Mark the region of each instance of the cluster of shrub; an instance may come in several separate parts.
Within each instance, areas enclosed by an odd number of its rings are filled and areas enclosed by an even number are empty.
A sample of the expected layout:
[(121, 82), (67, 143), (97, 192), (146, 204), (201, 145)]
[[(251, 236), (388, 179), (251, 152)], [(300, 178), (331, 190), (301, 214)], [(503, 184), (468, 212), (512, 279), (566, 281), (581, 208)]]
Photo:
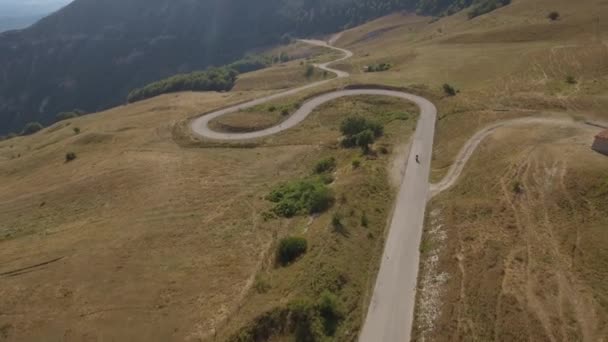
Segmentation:
[(369, 72), (380, 72), (389, 70), (392, 66), (392, 64), (388, 63), (380, 63), (378, 64), (374, 64), (367, 66), (366, 70), (364, 71)]
[(326, 184), (332, 180), (328, 177), (314, 176), (305, 179), (284, 183), (272, 190), (267, 199), (275, 204), (271, 211), (276, 215), (282, 217), (292, 217), (299, 214), (312, 214), (322, 212), (330, 208), (334, 201), (334, 195)]
[(149, 84), (143, 87), (131, 91), (127, 98), (128, 103), (136, 102), (163, 94), (182, 91), (227, 91), (233, 88), (239, 74), (253, 71), (265, 68), (274, 63), (282, 63), (290, 60), (289, 54), (283, 52), (275, 56), (249, 55), (239, 60), (225, 66), (214, 68), (210, 68), (204, 71), (197, 71), (190, 73), (177, 75), (158, 81)]
[(254, 322), (232, 337), (227, 341), (234, 342), (243, 342), (266, 341), (270, 340), (272, 336), (285, 333), (294, 334), (295, 341), (304, 341), (308, 342), (323, 341), (330, 341), (335, 334), (339, 326), (344, 319), (345, 315), (343, 307), (338, 298), (332, 291), (324, 290), (315, 301), (304, 299), (295, 300), (281, 308), (276, 308), (268, 312), (257, 318)]
[(354, 117), (349, 117), (342, 122), (340, 130), (344, 136), (342, 143), (343, 147), (349, 148), (356, 147), (360, 147), (364, 153), (369, 153), (369, 145), (373, 144), (377, 138), (381, 137), (384, 133), (384, 127), (380, 123), (366, 119), (362, 117), (352, 116)]
[(259, 55), (249, 55), (244, 58), (227, 65), (228, 68), (233, 69), (240, 73), (244, 73), (253, 71), (265, 68), (269, 66), (273, 58)]
[(205, 71), (199, 71), (187, 74), (180, 74), (155, 82), (134, 90), (128, 96), (127, 101), (131, 103), (154, 97), (163, 94), (182, 91), (227, 91), (233, 88), (239, 71), (229, 67), (221, 67), (219, 68), (211, 68)]

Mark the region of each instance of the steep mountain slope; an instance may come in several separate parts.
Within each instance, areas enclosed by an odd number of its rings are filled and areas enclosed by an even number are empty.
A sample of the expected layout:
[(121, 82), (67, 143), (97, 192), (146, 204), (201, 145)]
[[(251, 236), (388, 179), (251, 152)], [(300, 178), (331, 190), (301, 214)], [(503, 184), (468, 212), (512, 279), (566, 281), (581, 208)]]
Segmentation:
[[(19, 132), (25, 123), (32, 121), (50, 124), (58, 112), (78, 108), (90, 113), (123, 103), (129, 91), (150, 82), (181, 72), (203, 69), (210, 65), (221, 65), (238, 58), (250, 49), (275, 43), (290, 34), (302, 36), (336, 31), (397, 10), (420, 10), (425, 13), (440, 14), (446, 9), (453, 11), (470, 5), (474, 0), (446, 0), (439, 2), (428, 0), (260, 0), (256, 1), (240, 0), (77, 0), (66, 7), (25, 30), (0, 33), (0, 133)], [(492, 2), (496, 0), (480, 0), (476, 2)]]

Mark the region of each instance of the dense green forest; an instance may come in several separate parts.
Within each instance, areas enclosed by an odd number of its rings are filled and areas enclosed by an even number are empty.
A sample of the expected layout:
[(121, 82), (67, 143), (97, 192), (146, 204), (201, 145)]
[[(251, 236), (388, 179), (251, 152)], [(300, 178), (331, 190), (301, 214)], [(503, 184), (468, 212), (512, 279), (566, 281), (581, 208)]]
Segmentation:
[[(130, 91), (160, 79), (207, 69), (211, 65), (224, 65), (240, 59), (249, 50), (282, 42), (291, 37), (301, 37), (338, 31), (391, 12), (404, 10), (429, 15), (448, 14), (473, 4), (484, 11), (494, 8), (505, 0), (223, 0), (74, 0), (71, 4), (24, 30), (0, 33), (0, 115), (0, 134), (19, 131), (27, 122), (37, 121), (45, 125), (54, 122), (56, 113), (77, 108), (90, 112), (98, 111), (123, 103)], [(262, 60), (254, 63), (243, 63), (233, 68), (243, 72), (259, 68)]]
[(141, 88), (136, 89), (131, 92), (128, 97), (128, 102), (130, 103), (168, 93), (182, 91), (229, 91), (234, 85), (238, 72), (232, 68), (225, 67), (221, 68), (214, 68), (204, 71), (176, 75), (169, 78), (152, 83)]

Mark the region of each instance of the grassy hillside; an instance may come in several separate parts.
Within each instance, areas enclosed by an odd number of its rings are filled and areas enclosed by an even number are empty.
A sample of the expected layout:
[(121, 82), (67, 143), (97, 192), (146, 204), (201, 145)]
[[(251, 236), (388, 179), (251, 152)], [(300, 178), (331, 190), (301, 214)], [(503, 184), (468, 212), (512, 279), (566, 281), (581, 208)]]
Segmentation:
[[(484, 340), (600, 340), (608, 331), (606, 289), (598, 280), (606, 277), (605, 228), (605, 184), (607, 158), (591, 151), (590, 147), (598, 128), (575, 129), (540, 126), (499, 131), (483, 143), (455, 188), (433, 200), (429, 208), (424, 241), (420, 288), (414, 336), (418, 340), (448, 341), (473, 339)], [(511, 5), (471, 20), (463, 13), (432, 22), (423, 18), (394, 15), (345, 32), (337, 44), (356, 51), (355, 58), (341, 67), (357, 74), (352, 82), (391, 84), (397, 86), (420, 87), (422, 93), (432, 94), (440, 110), (433, 156), (432, 177), (436, 182), (444, 176), (462, 146), (476, 131), (493, 122), (523, 116), (569, 117), (580, 120), (608, 121), (605, 109), (608, 104), (608, 24), (596, 18), (608, 15), (608, 6), (601, 1), (577, 2), (536, 0), (532, 1), (514, 1)], [(393, 64), (388, 72), (364, 73), (366, 66), (379, 63)], [(445, 82), (458, 90), (454, 97), (442, 90)], [(546, 16), (554, 10), (561, 15), (555, 22)]]
[[(416, 110), (396, 100), (365, 97), (329, 102), (296, 128), (245, 146), (205, 142), (189, 136), (188, 120), (201, 113), (311, 81), (305, 77), (299, 60), (243, 75), (230, 93), (180, 93), (162, 96), (90, 116), (64, 121), (33, 135), (0, 142), (0, 260), (0, 277), (6, 286), (0, 287), (0, 336), (20, 340), (101, 338), (123, 340), (227, 340), (261, 335), (277, 341), (290, 340), (297, 327), (286, 317), (304, 317), (313, 329), (337, 341), (355, 341), (367, 306), (393, 196), (389, 175), (399, 180), (398, 155), (403, 157), (415, 120)], [(429, 340), (499, 339), (508, 340), (595, 340), (606, 335), (605, 243), (605, 158), (588, 150), (595, 128), (531, 127), (497, 131), (475, 154), (456, 187), (434, 199), (429, 208), (422, 262), (421, 282), (416, 337)], [(344, 32), (336, 44), (355, 51), (355, 58), (338, 66), (353, 73), (352, 77), (217, 121), (243, 130), (280, 121), (279, 108), (296, 104), (315, 93), (354, 84), (382, 84), (406, 88), (429, 98), (440, 108), (431, 176), (442, 179), (464, 142), (482, 127), (499, 120), (525, 116), (567, 117), (608, 121), (604, 108), (608, 105), (607, 24), (594, 18), (608, 14), (608, 5), (599, 0), (575, 4), (565, 0), (515, 0), (510, 5), (470, 20), (467, 11), (439, 19), (397, 13)], [(319, 162), (334, 157), (335, 169), (323, 176), (336, 199), (331, 209), (318, 216), (273, 217), (268, 194), (282, 183), (310, 179)], [(344, 150), (338, 146), (340, 121), (353, 113), (385, 121), (387, 134), (374, 146), (378, 154), (362, 158), (358, 150)], [(275, 252), (283, 236), (305, 237), (307, 252), (288, 267), (275, 263)], [(367, 65), (390, 64), (387, 71), (365, 72)], [(446, 82), (458, 91), (452, 97), (443, 91)], [(546, 17), (552, 10), (561, 14), (555, 22)]]
[(608, 158), (592, 151), (589, 147), (597, 130), (593, 128), (549, 127), (533, 126), (500, 130), (487, 140), (471, 161), (457, 186), (447, 193), (436, 198), (430, 205), (426, 237), (421, 249), (424, 254), (422, 288), (416, 332), (418, 340), (463, 340), (467, 339), (520, 341), (527, 340), (574, 340), (599, 341), (608, 334), (608, 289), (604, 281), (608, 276), (608, 224), (606, 203), (608, 196), (606, 189)]
[[(392, 189), (388, 177), (394, 146), (406, 142), (416, 120), (416, 110), (399, 101), (363, 97), (334, 102), (319, 110), (304, 124), (253, 149), (213, 148), (183, 148), (174, 142), (173, 124), (198, 114), (202, 108), (212, 109), (259, 96), (265, 92), (244, 91), (231, 93), (188, 93), (167, 95), (90, 116), (64, 121), (29, 137), (20, 137), (0, 143), (1, 185), (0, 236), (3, 283), (0, 296), (6, 314), (0, 317), (3, 337), (26, 340), (67, 336), (78, 340), (87, 336), (135, 340), (208, 339), (216, 333), (227, 337), (267, 310), (283, 306), (285, 298), (306, 299), (330, 288), (348, 310), (338, 334), (352, 336), (361, 319), (368, 286), (372, 281), (382, 243), (385, 224), (391, 209)], [(273, 204), (263, 198), (278, 184), (311, 176), (318, 161), (330, 157), (336, 158), (335, 180), (330, 186), (337, 202), (328, 212), (313, 218), (269, 219), (264, 215)], [(361, 151), (338, 148), (339, 124), (344, 117), (355, 113), (368, 116), (401, 112), (399, 119), (385, 115), (386, 135), (378, 144), (389, 154), (378, 153), (377, 157), (361, 157)], [(273, 262), (278, 238), (291, 235), (307, 237), (310, 249), (304, 258), (289, 267), (275, 267)], [(331, 225), (333, 214), (341, 215), (343, 226), (337, 231)], [(65, 154), (74, 152), (77, 159), (67, 162)], [(339, 278), (343, 290), (329, 286)]]

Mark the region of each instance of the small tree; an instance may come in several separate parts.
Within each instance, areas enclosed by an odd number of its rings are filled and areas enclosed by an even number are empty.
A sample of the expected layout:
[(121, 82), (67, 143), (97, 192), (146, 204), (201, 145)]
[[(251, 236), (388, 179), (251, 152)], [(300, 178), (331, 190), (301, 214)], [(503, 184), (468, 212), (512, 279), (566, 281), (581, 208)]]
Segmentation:
[(457, 90), (451, 85), (446, 83), (446, 84), (443, 85), (443, 89), (445, 94), (449, 96), (454, 96), (457, 94)]
[(548, 14), (547, 18), (551, 20), (551, 21), (555, 21), (559, 19), (560, 17), (560, 16), (559, 12), (555, 11), (553, 11)]
[(279, 244), (278, 253), (278, 261), (284, 266), (290, 264), (307, 251), (308, 247), (307, 239), (299, 237), (289, 237), (281, 240)]
[(573, 76), (570, 75), (566, 77), (566, 82), (569, 84), (576, 84), (577, 82), (576, 78)]
[(368, 129), (356, 135), (356, 145), (362, 149), (365, 154), (369, 153), (370, 149), (369, 150), (369, 145), (374, 143), (375, 137), (373, 131)]
[(78, 127), (74, 127), (73, 130), (73, 131), (77, 136), (81, 131), (79, 127)]
[(40, 123), (36, 122), (31, 122), (27, 124), (26, 124), (22, 132), (22, 135), (30, 135), (35, 133), (43, 129), (43, 127)]
[(349, 117), (342, 122), (340, 129), (345, 137), (342, 142), (344, 147), (352, 147), (356, 146), (361, 147), (364, 153), (369, 153), (369, 145), (374, 143), (375, 139), (382, 136), (384, 132), (383, 126), (377, 122), (369, 121), (361, 117)]

